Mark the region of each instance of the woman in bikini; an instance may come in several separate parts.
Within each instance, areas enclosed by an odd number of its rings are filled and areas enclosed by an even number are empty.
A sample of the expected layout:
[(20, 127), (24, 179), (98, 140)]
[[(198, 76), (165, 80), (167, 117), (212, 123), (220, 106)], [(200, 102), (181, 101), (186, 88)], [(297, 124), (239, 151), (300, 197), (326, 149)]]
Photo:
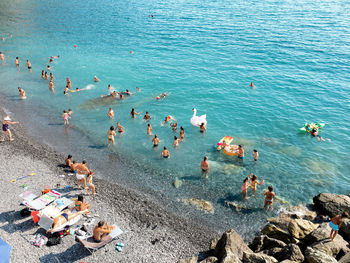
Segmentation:
[(242, 193), (242, 197), (244, 197), (244, 199), (247, 199), (247, 191), (250, 185), (249, 180), (249, 179), (250, 178), (246, 177), (243, 182), (242, 189), (241, 187)]
[(68, 120), (70, 116), (69, 115), (66, 110), (64, 110), (62, 116), (62, 117), (64, 120), (64, 125), (69, 125), (69, 124)]
[(268, 186), (268, 192), (267, 190), (264, 194), (265, 198), (264, 207), (265, 209), (268, 205), (269, 207), (269, 209), (272, 210), (272, 206), (274, 197), (276, 196), (274, 192), (273, 193), (273, 188), (272, 186)]
[(108, 137), (108, 145), (111, 143), (115, 144), (114, 137), (115, 135), (116, 137), (116, 134), (114, 130), (114, 128), (115, 127), (111, 126), (107, 133)]
[(173, 145), (175, 147), (179, 146), (180, 139), (177, 138), (177, 136), (174, 136), (174, 140)]
[(135, 112), (135, 110), (133, 107), (130, 113), (130, 114), (132, 118), (136, 118), (135, 114), (136, 115), (138, 115), (142, 112), (137, 113), (139, 112)]
[(84, 197), (81, 193), (79, 196), (78, 194), (78, 198), (76, 202), (75, 200), (75, 207), (76, 211), (82, 211), (87, 209), (90, 210), (90, 204), (86, 202), (84, 202)]
[(263, 180), (259, 182), (258, 183), (257, 176), (255, 174), (251, 173), (249, 176), (249, 177), (251, 180), (251, 186), (253, 193), (254, 196), (257, 189), (257, 185), (260, 185), (264, 183), (264, 180)]
[(147, 127), (147, 133), (148, 135), (152, 135), (152, 128), (151, 124), (148, 124)]
[(184, 129), (181, 125), (180, 130), (180, 139), (183, 140), (184, 138)]
[(70, 212), (72, 211), (66, 210), (54, 219), (51, 229), (46, 232), (51, 232), (53, 233), (59, 230), (61, 226), (65, 224), (81, 214), (88, 213), (88, 209), (84, 209), (86, 210), (79, 211), (75, 213)]

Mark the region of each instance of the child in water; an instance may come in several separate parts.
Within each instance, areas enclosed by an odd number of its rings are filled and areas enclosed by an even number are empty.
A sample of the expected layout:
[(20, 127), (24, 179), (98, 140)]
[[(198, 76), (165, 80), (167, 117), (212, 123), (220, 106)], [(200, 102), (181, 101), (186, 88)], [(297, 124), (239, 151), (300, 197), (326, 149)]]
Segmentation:
[(257, 161), (259, 157), (259, 154), (257, 150), (255, 149), (254, 149), (252, 154), (254, 158), (254, 161)]
[(244, 199), (247, 199), (247, 191), (250, 185), (249, 180), (249, 179), (250, 178), (246, 177), (243, 182), (242, 189), (241, 187), (242, 193), (242, 197), (244, 197)]
[(148, 124), (147, 127), (147, 133), (148, 135), (152, 135), (152, 131), (151, 133), (152, 130), (152, 128), (151, 124)]
[(69, 114), (65, 111), (67, 110), (64, 110), (62, 116), (62, 117), (64, 120), (64, 125), (69, 125), (68, 119), (70, 118)]
[(251, 173), (249, 176), (249, 177), (251, 180), (251, 187), (253, 192), (253, 196), (254, 195), (257, 189), (257, 185), (260, 185), (264, 183), (264, 180), (263, 180), (259, 182), (258, 183), (257, 176), (255, 174)]

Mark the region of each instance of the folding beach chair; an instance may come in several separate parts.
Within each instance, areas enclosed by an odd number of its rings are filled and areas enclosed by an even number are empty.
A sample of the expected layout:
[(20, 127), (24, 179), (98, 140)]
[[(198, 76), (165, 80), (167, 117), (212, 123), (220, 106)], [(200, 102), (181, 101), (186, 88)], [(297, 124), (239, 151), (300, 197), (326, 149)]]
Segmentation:
[(93, 238), (93, 236), (89, 236), (81, 237), (77, 236), (77, 239), (82, 246), (88, 250), (91, 254), (99, 249), (103, 247), (109, 243), (118, 236), (124, 232), (118, 227), (114, 225), (115, 227), (115, 229), (100, 242), (95, 242)]

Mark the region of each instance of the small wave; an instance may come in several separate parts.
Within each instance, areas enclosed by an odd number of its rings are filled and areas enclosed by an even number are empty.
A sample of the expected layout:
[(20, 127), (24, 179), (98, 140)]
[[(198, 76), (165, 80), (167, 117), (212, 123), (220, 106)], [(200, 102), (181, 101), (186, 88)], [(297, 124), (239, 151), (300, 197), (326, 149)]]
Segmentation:
[(90, 90), (95, 88), (96, 87), (92, 84), (90, 84), (86, 85), (83, 89), (80, 90)]

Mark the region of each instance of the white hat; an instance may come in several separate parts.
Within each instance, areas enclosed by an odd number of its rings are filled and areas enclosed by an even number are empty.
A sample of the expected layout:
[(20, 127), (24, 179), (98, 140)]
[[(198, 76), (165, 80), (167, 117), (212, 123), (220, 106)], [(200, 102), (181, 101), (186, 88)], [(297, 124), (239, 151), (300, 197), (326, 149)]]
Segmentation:
[(8, 116), (7, 115), (4, 119), (4, 121), (11, 121), (10, 117)]

